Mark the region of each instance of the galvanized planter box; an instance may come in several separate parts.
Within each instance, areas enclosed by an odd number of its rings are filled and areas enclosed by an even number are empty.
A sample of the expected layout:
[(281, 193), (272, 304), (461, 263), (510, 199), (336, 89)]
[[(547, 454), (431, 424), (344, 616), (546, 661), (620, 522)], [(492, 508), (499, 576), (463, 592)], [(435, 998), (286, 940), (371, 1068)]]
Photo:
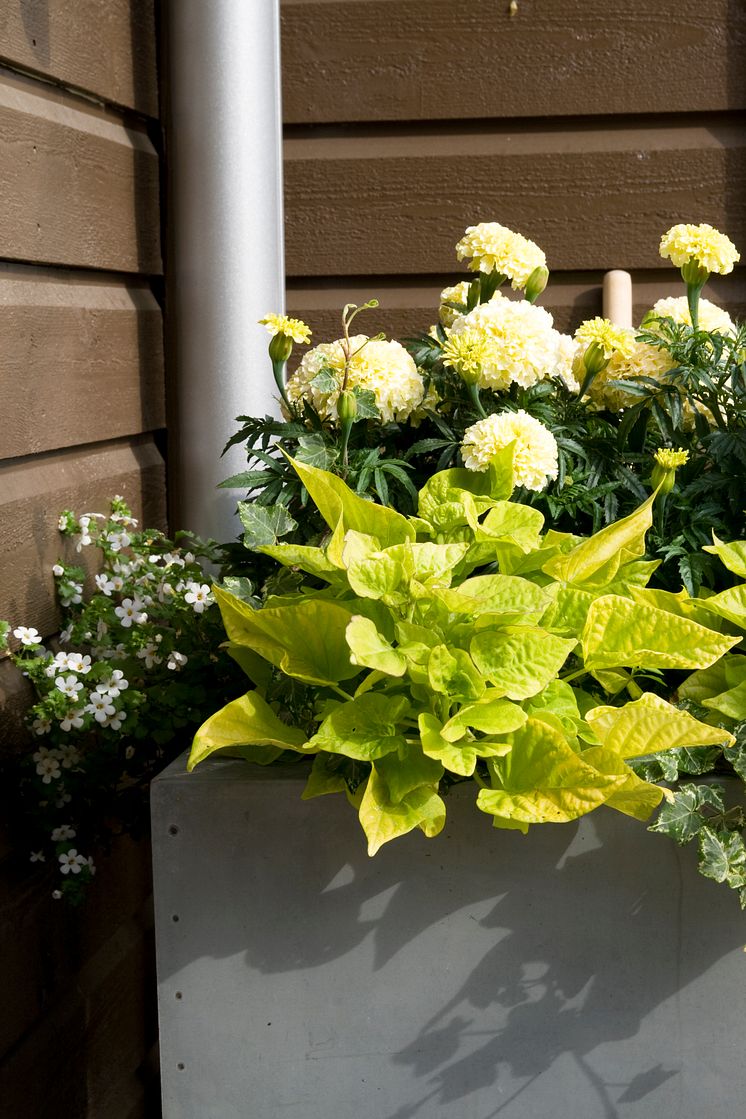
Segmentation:
[(528, 836), (496, 830), (472, 805), (473, 789), (459, 788), (448, 798), (449, 824), (434, 841), (413, 833), (368, 859), (354, 812), (340, 796), (301, 802), (302, 774), (292, 770), (264, 770), (229, 760), (210, 761), (188, 776), (182, 758), (166, 770), (152, 787), (164, 1119), (535, 1119), (546, 1116), (576, 1119), (690, 1119), (742, 1113), (746, 1090), (743, 1019), (746, 1002), (746, 924), (733, 895), (696, 874), (693, 854), (647, 832), (644, 826), (603, 808), (576, 826), (537, 827)]

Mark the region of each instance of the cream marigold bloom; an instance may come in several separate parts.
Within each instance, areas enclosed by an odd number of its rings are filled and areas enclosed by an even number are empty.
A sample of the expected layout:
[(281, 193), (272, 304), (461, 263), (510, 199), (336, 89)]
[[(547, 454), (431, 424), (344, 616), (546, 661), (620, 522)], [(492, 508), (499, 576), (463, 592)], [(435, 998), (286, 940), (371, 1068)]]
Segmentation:
[(259, 320), (259, 324), (264, 325), (272, 337), (282, 335), (297, 343), (307, 343), (311, 338), (311, 329), (301, 320), (289, 317), (281, 314), (270, 313)]
[[(405, 420), (422, 404), (425, 393), (424, 382), (411, 356), (399, 342), (375, 339), (370, 340), (364, 335), (356, 335), (349, 339), (351, 354), (348, 371), (347, 388), (352, 389), (356, 387), (373, 392), (383, 421)], [(306, 353), (286, 388), (290, 401), (309, 400), (323, 418), (337, 420), (336, 404), (345, 370), (345, 356), (341, 339), (330, 343), (323, 343)], [(312, 383), (322, 369), (331, 369), (337, 376), (338, 388), (331, 392), (323, 391)]]
[(478, 472), (485, 472), (497, 452), (510, 444), (514, 443), (514, 478), (516, 484), (538, 492), (545, 488), (549, 480), (558, 477), (558, 447), (553, 435), (543, 424), (522, 410), (491, 415), (470, 426), (465, 433), (461, 450), (464, 463), (467, 469)]
[(524, 289), (535, 268), (546, 267), (546, 255), (534, 242), (496, 222), (485, 222), (467, 228), (464, 236), (455, 247), (458, 260), (470, 259), (469, 270), (487, 273), (494, 271), (507, 277), (515, 290)]
[(679, 224), (674, 226), (663, 235), (660, 245), (660, 253), (661, 257), (670, 259), (675, 266), (681, 268), (691, 260), (695, 260), (708, 272), (727, 274), (731, 272), (736, 262), (740, 260), (740, 255), (732, 241), (709, 224)]
[(455, 370), (466, 383), (478, 383), (481, 378), (482, 367), (489, 358), (489, 344), (484, 334), (474, 330), (466, 330), (460, 333), (451, 333), (443, 346), (442, 353), (443, 364)]
[[(453, 323), (458, 315), (466, 312), (467, 301), (471, 282), (464, 280), (453, 286), (444, 288), (440, 294), (439, 321), (445, 328), (449, 328)], [(460, 311), (448, 304), (457, 304), (461, 307)]]
[(596, 317), (582, 323), (575, 333), (575, 340), (586, 347), (594, 342), (603, 348), (604, 359), (609, 360), (613, 354), (618, 352), (623, 358), (628, 358), (632, 355), (635, 345), (635, 334), (629, 329), (618, 326), (608, 319), (600, 317)]
[(588, 395), (597, 406), (614, 412), (619, 411), (637, 402), (639, 398), (610, 382), (621, 380), (633, 380), (640, 377), (646, 377), (661, 381), (664, 374), (674, 367), (674, 363), (668, 351), (640, 342), (635, 342), (632, 352), (626, 357), (617, 351), (612, 356), (608, 364), (595, 378), (589, 388)]
[(479, 386), (499, 391), (508, 389), (512, 383), (527, 387), (552, 377), (564, 363), (562, 336), (553, 327), (552, 316), (543, 308), (533, 305), (526, 301), (498, 297), (457, 318), (449, 333), (449, 341), (462, 334), (483, 337), (485, 346)]
[[(734, 335), (736, 330), (735, 324), (730, 316), (726, 311), (710, 301), (700, 298), (698, 306), (699, 329), (708, 332), (715, 331), (724, 335)], [(692, 325), (690, 310), (686, 296), (662, 298), (657, 301), (649, 314), (661, 317), (669, 317), (679, 324)]]
[(575, 364), (578, 351), (578, 347), (573, 337), (568, 335), (560, 334), (558, 348), (559, 359), (555, 375), (560, 378), (571, 393), (578, 393), (580, 385), (575, 373)]

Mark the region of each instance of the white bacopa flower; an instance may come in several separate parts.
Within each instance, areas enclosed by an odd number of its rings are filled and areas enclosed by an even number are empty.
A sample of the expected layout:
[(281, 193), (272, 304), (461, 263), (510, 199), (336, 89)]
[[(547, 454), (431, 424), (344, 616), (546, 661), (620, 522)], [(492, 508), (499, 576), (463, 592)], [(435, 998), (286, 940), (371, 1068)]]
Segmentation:
[(76, 837), (76, 831), (71, 825), (63, 824), (55, 828), (50, 835), (53, 842), (62, 842), (70, 840)]
[(107, 542), (111, 550), (118, 553), (121, 549), (129, 546), (131, 542), (131, 537), (124, 531), (119, 532), (109, 532), (104, 535), (104, 541)]
[(70, 769), (80, 762), (81, 756), (77, 748), (73, 745), (61, 745), (57, 750), (61, 763), (63, 769)]
[(109, 717), (103, 725), (104, 726), (113, 730), (117, 731), (121, 729), (123, 723), (127, 717), (127, 713), (124, 709), (113, 712), (115, 713)]
[(133, 745), (128, 745), (125, 750), (125, 759), (130, 760), (134, 757), (135, 753), (135, 749)]
[(58, 529), (61, 533), (66, 530), (68, 526), (68, 517), (62, 513), (58, 519)]
[(120, 693), (129, 687), (129, 683), (122, 670), (114, 669), (108, 682), (99, 683), (95, 691), (113, 698), (119, 697)]
[(51, 755), (38, 761), (36, 767), (36, 774), (41, 777), (44, 784), (49, 784), (54, 780), (58, 780), (61, 776), (60, 761)]
[(30, 854), (30, 863), (44, 862), (46, 861), (46, 857), (43, 851), (32, 851)]
[(87, 674), (91, 668), (91, 656), (78, 653), (71, 653), (67, 655), (67, 667), (76, 673)]
[(20, 626), (13, 630), (13, 636), (20, 640), (23, 646), (30, 647), (38, 646), (41, 642), (41, 636), (38, 630), (33, 627)]
[(74, 582), (66, 582), (59, 586), (58, 591), (63, 608), (82, 603), (82, 593), (83, 589), (82, 584)]
[(80, 873), (81, 869), (87, 865), (88, 861), (83, 855), (79, 854), (74, 847), (67, 852), (63, 853), (58, 856), (61, 873), (66, 876), (69, 873), (76, 875)]
[(146, 645), (137, 651), (137, 657), (144, 660), (146, 669), (154, 668), (154, 665), (162, 663), (162, 658), (158, 655), (158, 646), (151, 642)]
[(83, 689), (83, 683), (71, 674), (66, 677), (58, 676), (55, 681), (55, 688), (72, 699), (76, 700), (79, 692)]
[(143, 604), (139, 598), (125, 598), (122, 602), (121, 606), (115, 608), (115, 613), (120, 620), (121, 624), (124, 628), (130, 628), (133, 624), (143, 624), (147, 619), (147, 614), (142, 610)]
[(109, 717), (115, 714), (115, 707), (111, 702), (109, 697), (98, 692), (94, 692), (90, 697), (90, 701), (84, 709), (85, 712), (93, 715), (97, 723), (105, 723)]
[(178, 671), (187, 663), (188, 657), (176, 651), (174, 651), (168, 656), (167, 667), (169, 669)]
[(38, 716), (32, 721), (31, 728), (36, 735), (41, 736), (50, 732), (52, 727), (50, 719), (44, 716)]
[[(425, 394), (424, 382), (410, 354), (397, 341), (370, 340), (363, 334), (349, 339), (350, 355), (346, 386), (350, 390), (356, 387), (373, 392), (383, 423), (406, 420), (420, 405)], [(307, 352), (286, 387), (290, 401), (309, 400), (322, 417), (337, 422), (337, 404), (345, 367), (345, 355), (341, 339), (330, 343), (324, 343)], [(322, 369), (329, 369), (337, 375), (337, 388), (330, 392), (312, 384)], [(196, 557), (189, 552), (185, 558), (187, 563), (193, 563)]]
[(55, 802), (55, 806), (57, 809), (61, 809), (65, 807), (72, 799), (70, 792), (62, 792)]
[(63, 566), (59, 564), (54, 564), (52, 567), (52, 572), (55, 577), (61, 577), (65, 575), (65, 570)]
[(72, 634), (72, 622), (61, 631), (59, 637), (59, 641), (63, 644), (67, 644), (70, 642)]
[(59, 758), (59, 753), (57, 748), (49, 748), (41, 745), (32, 755), (32, 760), (36, 762), (49, 757)]
[(202, 613), (206, 606), (210, 605), (214, 600), (211, 594), (209, 585), (191, 581), (186, 584), (187, 589), (184, 597), (186, 602), (192, 605), (195, 613)]
[(558, 447), (553, 434), (542, 424), (522, 410), (515, 412), (506, 412), (491, 415), (479, 421), (466, 430), (462, 446), (462, 456), (467, 469), (479, 472), (486, 471), (496, 453), (510, 444), (514, 444), (514, 472), (515, 484), (536, 491), (544, 490), (549, 480), (558, 477)]
[(506, 390), (514, 383), (525, 388), (555, 376), (566, 365), (565, 348), (562, 335), (554, 329), (552, 316), (543, 308), (522, 300), (514, 300), (499, 296), (456, 318), (449, 332), (449, 338), (465, 333), (482, 340), (484, 344), (480, 351), (480, 367), (479, 386), (498, 391)]
[(81, 709), (72, 709), (67, 712), (60, 722), (60, 729), (64, 732), (69, 732), (73, 729), (80, 729), (83, 725), (84, 721)]

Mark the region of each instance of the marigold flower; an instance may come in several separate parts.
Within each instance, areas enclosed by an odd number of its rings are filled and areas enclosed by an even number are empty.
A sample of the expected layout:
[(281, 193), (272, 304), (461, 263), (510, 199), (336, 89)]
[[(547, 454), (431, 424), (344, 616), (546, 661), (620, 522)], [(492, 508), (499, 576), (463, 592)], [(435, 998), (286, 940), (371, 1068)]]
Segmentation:
[(297, 343), (307, 343), (311, 336), (311, 330), (302, 320), (296, 319), (283, 314), (270, 313), (259, 320), (259, 324), (264, 325), (268, 331), (273, 337), (281, 335)]
[(635, 342), (634, 332), (626, 328), (618, 326), (608, 319), (600, 317), (596, 317), (582, 323), (575, 332), (575, 339), (577, 343), (587, 346), (595, 342), (603, 349), (604, 359), (609, 360), (614, 353), (618, 353), (623, 357), (627, 358), (631, 356), (634, 350)]
[[(425, 395), (424, 382), (411, 356), (400, 343), (356, 335), (349, 339), (350, 358), (347, 368), (347, 389), (359, 388), (373, 392), (382, 420), (386, 422), (406, 420), (421, 404)], [(309, 400), (321, 417), (337, 422), (336, 407), (344, 376), (346, 360), (342, 340), (329, 343), (322, 343), (305, 354), (287, 386), (288, 398), (292, 401)], [(337, 388), (330, 391), (313, 383), (318, 374), (326, 368), (337, 375)]]
[(465, 383), (479, 383), (483, 364), (489, 359), (489, 347), (485, 336), (473, 330), (467, 330), (462, 333), (451, 333), (443, 347), (442, 354), (442, 360), (445, 365), (455, 370)]
[[(447, 329), (451, 326), (459, 314), (466, 313), (470, 282), (466, 280), (452, 286), (444, 288), (441, 292), (439, 310), (438, 314), (440, 323)], [(459, 304), (460, 310), (449, 304)]]
[(667, 470), (674, 470), (685, 464), (689, 458), (689, 452), (683, 449), (661, 448), (655, 452), (654, 457), (657, 464)]
[(524, 300), (513, 300), (499, 295), (456, 319), (449, 333), (449, 343), (458, 335), (466, 334), (483, 338), (484, 346), (479, 387), (499, 391), (508, 389), (512, 383), (527, 387), (552, 377), (566, 364), (561, 334), (554, 329), (552, 316), (547, 311)]
[(546, 258), (544, 253), (534, 242), (496, 222), (485, 222), (467, 228), (464, 236), (455, 247), (458, 260), (470, 259), (469, 270), (487, 273), (496, 272), (508, 278), (514, 290), (523, 290), (535, 269), (546, 267)]
[(550, 479), (556, 478), (558, 473), (558, 447), (553, 435), (542, 423), (522, 410), (490, 415), (469, 427), (465, 433), (461, 450), (465, 466), (471, 471), (484, 472), (497, 452), (510, 444), (514, 443), (514, 478), (517, 485), (536, 491), (543, 490)]
[(663, 235), (660, 245), (660, 257), (669, 258), (676, 267), (682, 268), (691, 260), (696, 261), (705, 271), (726, 274), (731, 272), (736, 262), (740, 260), (740, 255), (732, 241), (709, 224), (679, 224), (672, 227)]
[[(726, 335), (735, 335), (735, 325), (731, 317), (724, 309), (705, 299), (700, 299), (698, 306), (698, 321), (699, 329), (706, 332), (716, 332)], [(690, 309), (686, 296), (661, 298), (657, 301), (647, 316), (668, 317), (680, 324), (692, 325)], [(654, 324), (644, 323), (650, 329), (656, 329)]]

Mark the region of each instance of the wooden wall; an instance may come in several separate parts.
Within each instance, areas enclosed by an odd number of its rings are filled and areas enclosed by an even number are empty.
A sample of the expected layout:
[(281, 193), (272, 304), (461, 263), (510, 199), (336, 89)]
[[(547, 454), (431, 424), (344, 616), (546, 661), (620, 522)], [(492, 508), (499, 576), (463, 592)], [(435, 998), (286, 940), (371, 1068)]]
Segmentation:
[[(428, 327), (440, 288), (465, 267), (456, 263), (453, 247), (468, 224), (494, 219), (531, 237), (545, 249), (553, 276), (542, 300), (563, 330), (600, 311), (600, 283), (604, 270), (621, 267), (634, 273), (638, 314), (663, 294), (680, 293), (673, 270), (657, 256), (659, 236), (676, 221), (712, 222), (746, 250), (746, 67), (746, 2), (734, 0), (519, 0), (513, 17), (505, 0), (282, 0), (283, 91), (286, 126), (286, 212), (289, 307), (325, 337), (339, 335), (339, 307), (376, 295), (382, 302), (374, 328), (401, 335)], [(742, 314), (746, 309), (746, 282), (741, 276), (713, 284), (710, 294)]]
[[(160, 141), (155, 0), (0, 0), (0, 551), (0, 618), (53, 634), (58, 624), (50, 568), (61, 552), (56, 520), (61, 509), (102, 510), (110, 497), (120, 492), (150, 525), (165, 522), (165, 477), (158, 441), (165, 425), (160, 234)], [(95, 888), (82, 910), (72, 913), (50, 896), (56, 883), (13, 859), (0, 838), (0, 953), (4, 991), (0, 1049), (0, 1112), (9, 1119), (129, 1119), (157, 1114), (152, 1095), (155, 1032), (149, 856), (146, 845), (121, 840), (109, 856), (101, 855)], [(0, 757), (28, 747), (19, 721), (25, 697), (11, 663), (0, 660)]]

